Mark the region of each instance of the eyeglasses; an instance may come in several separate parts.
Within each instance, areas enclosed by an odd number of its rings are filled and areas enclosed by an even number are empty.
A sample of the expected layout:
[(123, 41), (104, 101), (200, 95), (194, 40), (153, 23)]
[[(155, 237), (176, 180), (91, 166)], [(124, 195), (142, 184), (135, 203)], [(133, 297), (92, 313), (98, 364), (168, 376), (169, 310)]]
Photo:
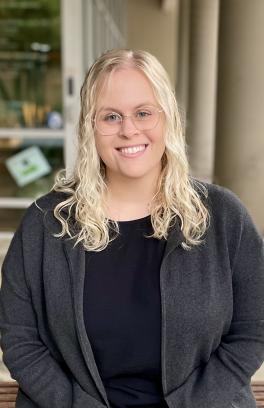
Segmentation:
[(150, 130), (156, 127), (159, 121), (161, 111), (163, 110), (157, 107), (153, 106), (145, 106), (141, 108), (136, 110), (130, 115), (122, 115), (118, 113), (114, 112), (109, 112), (103, 111), (97, 113), (94, 120), (95, 126), (99, 133), (103, 135), (113, 135), (119, 133), (122, 126), (125, 118), (131, 118), (132, 122), (137, 129), (141, 131), (146, 130)]

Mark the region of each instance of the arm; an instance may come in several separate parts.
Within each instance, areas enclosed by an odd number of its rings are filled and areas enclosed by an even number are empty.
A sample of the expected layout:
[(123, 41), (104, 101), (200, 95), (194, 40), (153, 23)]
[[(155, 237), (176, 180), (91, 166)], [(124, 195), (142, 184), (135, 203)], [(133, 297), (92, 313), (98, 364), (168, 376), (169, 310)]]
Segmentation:
[(20, 227), (15, 234), (3, 264), (2, 273), (2, 284), (0, 298), (0, 314), (1, 344), (3, 351), (3, 358), (6, 365), (9, 369), (12, 376), (18, 382), (20, 387), (27, 396), (37, 407), (46, 408), (70, 408), (72, 405), (72, 385), (70, 380), (56, 361), (50, 354), (46, 346), (44, 345), (39, 336), (36, 317), (31, 300), (30, 290), (28, 286), (23, 265), (24, 261), (22, 241), (22, 227)]
[(263, 242), (256, 230), (248, 214), (245, 213), (241, 232), (239, 245), (237, 249), (233, 266), (233, 318), (228, 334), (222, 337), (222, 340), (218, 347), (211, 355), (209, 361), (205, 364), (196, 368), (181, 386), (167, 396), (167, 401), (171, 403), (170, 407), (185, 408), (232, 408), (232, 403), (246, 385), (250, 384), (251, 377), (260, 366), (264, 358), (264, 263)]

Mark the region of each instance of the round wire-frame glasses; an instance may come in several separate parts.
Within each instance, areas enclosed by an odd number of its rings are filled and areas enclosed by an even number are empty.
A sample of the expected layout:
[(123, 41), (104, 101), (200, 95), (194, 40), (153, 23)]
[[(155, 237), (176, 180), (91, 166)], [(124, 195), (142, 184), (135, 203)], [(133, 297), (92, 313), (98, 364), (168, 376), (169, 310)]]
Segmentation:
[(147, 130), (151, 130), (155, 128), (159, 122), (160, 114), (163, 110), (161, 108), (154, 106), (144, 106), (137, 109), (130, 115), (122, 115), (116, 112), (108, 110), (99, 111), (95, 116), (94, 121), (95, 127), (100, 134), (108, 136), (113, 135), (119, 133), (125, 119), (126, 118), (130, 118), (133, 124), (138, 130), (142, 131)]

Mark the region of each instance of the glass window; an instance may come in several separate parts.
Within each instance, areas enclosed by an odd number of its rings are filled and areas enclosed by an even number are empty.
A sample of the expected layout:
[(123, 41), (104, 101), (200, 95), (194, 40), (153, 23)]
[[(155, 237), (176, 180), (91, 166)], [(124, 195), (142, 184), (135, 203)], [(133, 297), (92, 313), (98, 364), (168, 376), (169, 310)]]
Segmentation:
[[(33, 199), (42, 195), (49, 191), (53, 184), (55, 175), (58, 170), (65, 167), (63, 157), (63, 139), (32, 139), (10, 138), (8, 139), (0, 139), (0, 171), (1, 175), (0, 182), (0, 197), (25, 198)], [(22, 151), (24, 156), (21, 156)]]
[(9, 128), (33, 127), (52, 128), (62, 128), (62, 86), (61, 63), (60, 16), (60, 0), (55, 0), (0, 0), (0, 127)]

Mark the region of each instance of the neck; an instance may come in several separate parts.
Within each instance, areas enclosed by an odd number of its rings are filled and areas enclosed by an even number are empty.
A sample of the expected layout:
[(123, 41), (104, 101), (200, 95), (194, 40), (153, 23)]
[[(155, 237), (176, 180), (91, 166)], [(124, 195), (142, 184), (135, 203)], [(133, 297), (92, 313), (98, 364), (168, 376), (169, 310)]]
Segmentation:
[(123, 178), (119, 176), (112, 177), (108, 175), (107, 180), (107, 188), (106, 200), (108, 216), (113, 219), (122, 220), (138, 218), (144, 217), (150, 213), (150, 204), (152, 199), (156, 192), (157, 188), (158, 175), (135, 179)]

